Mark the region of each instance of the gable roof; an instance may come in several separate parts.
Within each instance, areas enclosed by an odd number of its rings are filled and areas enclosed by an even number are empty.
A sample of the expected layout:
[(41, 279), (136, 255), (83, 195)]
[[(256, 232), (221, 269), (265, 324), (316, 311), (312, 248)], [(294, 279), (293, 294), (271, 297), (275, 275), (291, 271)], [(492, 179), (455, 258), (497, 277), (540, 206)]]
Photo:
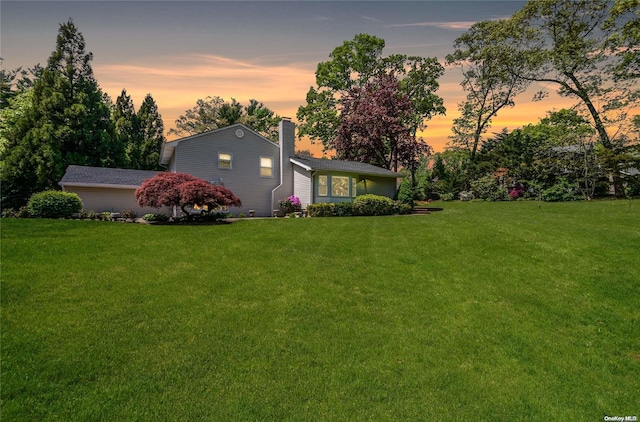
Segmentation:
[(106, 187), (119, 188), (136, 188), (140, 186), (144, 180), (151, 178), (161, 172), (157, 171), (139, 170), (93, 167), (87, 166), (69, 165), (59, 185), (64, 186)]
[(303, 168), (309, 171), (321, 170), (351, 173), (356, 173), (360, 175), (364, 175), (399, 178), (404, 176), (400, 174), (371, 164), (351, 161), (334, 160), (295, 156), (290, 159), (290, 162)]
[(222, 131), (233, 130), (240, 128), (244, 131), (248, 131), (253, 133), (264, 140), (276, 146), (277, 144), (250, 128), (242, 124), (238, 123), (232, 125), (193, 135), (171, 141), (164, 142), (161, 147), (159, 162), (162, 166), (166, 166), (169, 162), (174, 151), (180, 142), (194, 139), (217, 133)]

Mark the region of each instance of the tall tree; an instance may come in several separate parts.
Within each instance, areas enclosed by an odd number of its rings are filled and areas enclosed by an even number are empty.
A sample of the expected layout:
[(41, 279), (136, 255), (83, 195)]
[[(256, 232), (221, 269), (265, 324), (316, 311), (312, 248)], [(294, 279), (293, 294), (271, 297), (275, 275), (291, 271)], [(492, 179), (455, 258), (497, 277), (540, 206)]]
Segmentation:
[(140, 127), (132, 99), (127, 93), (125, 88), (123, 89), (112, 108), (112, 120), (114, 124), (115, 135), (118, 142), (124, 147), (125, 153), (125, 167), (138, 170), (141, 159), (140, 143), (141, 145), (141, 134)]
[(181, 136), (201, 133), (238, 123), (242, 123), (275, 142), (278, 142), (278, 125), (281, 118), (263, 104), (254, 99), (249, 100), (248, 106), (243, 106), (233, 98), (228, 102), (217, 96), (213, 97), (209, 96), (204, 99), (198, 99), (195, 106), (188, 110), (175, 121), (176, 128), (170, 129), (169, 133)]
[(299, 121), (298, 136), (309, 136), (312, 141), (320, 141), (326, 150), (331, 148), (331, 142), (337, 136), (343, 109), (343, 102), (349, 95), (352, 89), (360, 89), (382, 75), (391, 75), (400, 81), (400, 90), (405, 93), (413, 104), (413, 117), (407, 120), (407, 125), (414, 134), (425, 127), (423, 123), (434, 115), (446, 113), (442, 99), (434, 93), (439, 87), (437, 80), (445, 71), (436, 58), (427, 58), (397, 54), (386, 57), (381, 56), (386, 41), (371, 35), (358, 33), (353, 40), (347, 41), (334, 49), (330, 55), (331, 60), (319, 63), (316, 72), (316, 87), (311, 87), (306, 96), (307, 104), (298, 108), (297, 117)]
[[(635, 76), (629, 70), (622, 73), (628, 77), (620, 77), (621, 62), (629, 57), (637, 59), (638, 41), (638, 0), (619, 0), (531, 0), (509, 20), (510, 33), (502, 43), (503, 65), (515, 76), (525, 81), (557, 85), (559, 95), (576, 99), (590, 119), (598, 135), (598, 141), (605, 150), (614, 151), (617, 146), (606, 128), (610, 125), (619, 125), (627, 120), (628, 107), (636, 104), (640, 90)], [(623, 192), (618, 163), (610, 162), (608, 168), (614, 180), (616, 195), (621, 196)], [(619, 54), (612, 53), (612, 49), (620, 48), (624, 44)], [(546, 94), (541, 92), (540, 98)]]
[(419, 157), (427, 154), (431, 149), (424, 141), (416, 139), (412, 131), (411, 119), (414, 115), (413, 104), (406, 93), (401, 92), (399, 81), (391, 75), (381, 74), (361, 87), (352, 87), (342, 100), (342, 111), (337, 136), (325, 145), (330, 148), (335, 149), (339, 158), (369, 163), (397, 171), (400, 165), (410, 165)]
[(69, 164), (101, 166), (116, 166), (121, 164), (124, 155), (121, 145), (114, 139), (107, 97), (101, 91), (94, 77), (91, 66), (92, 54), (85, 51), (84, 38), (70, 19), (60, 26), (55, 48), (48, 61), (47, 67), (42, 70), (32, 89), (32, 103), (28, 114), (21, 117), (17, 129), (8, 137), (7, 152), (3, 162), (2, 187), (3, 206), (6, 199), (8, 206), (18, 206), (26, 202), (31, 193), (52, 188), (58, 188), (57, 184)]
[(112, 119), (114, 123), (116, 136), (125, 149), (125, 164), (128, 169), (159, 170), (159, 152), (165, 139), (163, 132), (164, 126), (156, 104), (151, 94), (147, 94), (140, 108), (136, 114), (133, 101), (124, 89), (112, 108)]
[(469, 149), (471, 153), (470, 160), (474, 162), (482, 135), (490, 126), (492, 120), (502, 108), (514, 106), (514, 97), (525, 90), (528, 84), (501, 65), (502, 55), (500, 44), (501, 38), (506, 34), (504, 26), (508, 24), (504, 21), (486, 21), (474, 24), (466, 33), (456, 39), (454, 45), (455, 51), (446, 57), (447, 63), (459, 68), (463, 75), (462, 87), (467, 93), (466, 100), (459, 104), (460, 116), (455, 119), (452, 129), (455, 134), (451, 137), (453, 145)]
[(141, 135), (140, 152), (139, 154), (140, 160), (138, 164), (135, 168), (147, 170), (160, 170), (159, 157), (161, 146), (166, 140), (164, 133), (164, 124), (156, 103), (151, 94), (147, 94), (137, 114), (137, 119)]

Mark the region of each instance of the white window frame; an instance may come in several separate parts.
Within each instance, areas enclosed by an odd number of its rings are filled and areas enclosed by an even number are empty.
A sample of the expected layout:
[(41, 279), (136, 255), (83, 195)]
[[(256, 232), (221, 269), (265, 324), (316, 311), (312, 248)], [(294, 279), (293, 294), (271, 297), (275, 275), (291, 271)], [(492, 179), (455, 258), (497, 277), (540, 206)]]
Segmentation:
[[(219, 152), (218, 155), (218, 169), (231, 170), (233, 169), (233, 154), (224, 152)], [(227, 156), (230, 158), (227, 160), (223, 160), (229, 162), (229, 167), (221, 165), (222, 161), (223, 161), (222, 156)]]
[[(269, 178), (273, 178), (274, 176), (274, 164), (275, 162), (274, 157), (262, 156), (259, 157), (259, 162), (260, 166), (259, 171), (260, 177)], [(270, 160), (270, 165), (269, 167), (263, 166), (263, 160)], [(271, 174), (263, 174), (263, 169), (269, 169), (270, 173)]]
[[(328, 175), (318, 175), (318, 196), (320, 196), (324, 197), (328, 196), (329, 190), (329, 180)], [(321, 180), (324, 180), (324, 184), (321, 184)]]
[[(350, 197), (349, 193), (351, 181), (349, 176), (331, 176), (331, 197)], [(346, 191), (341, 194), (337, 192), (337, 188), (347, 189)], [(335, 182), (341, 181), (340, 186)], [(346, 184), (344, 181), (346, 178)]]

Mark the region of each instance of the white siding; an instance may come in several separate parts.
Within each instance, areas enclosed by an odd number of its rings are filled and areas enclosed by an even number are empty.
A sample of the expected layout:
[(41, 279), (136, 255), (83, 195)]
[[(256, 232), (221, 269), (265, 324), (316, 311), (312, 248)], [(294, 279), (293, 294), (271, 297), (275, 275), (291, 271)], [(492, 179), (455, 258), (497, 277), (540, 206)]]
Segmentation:
[(310, 172), (307, 171), (297, 166), (294, 166), (294, 183), (293, 194), (299, 198), (301, 202), (302, 206), (305, 210), (307, 206), (312, 203), (312, 180)]

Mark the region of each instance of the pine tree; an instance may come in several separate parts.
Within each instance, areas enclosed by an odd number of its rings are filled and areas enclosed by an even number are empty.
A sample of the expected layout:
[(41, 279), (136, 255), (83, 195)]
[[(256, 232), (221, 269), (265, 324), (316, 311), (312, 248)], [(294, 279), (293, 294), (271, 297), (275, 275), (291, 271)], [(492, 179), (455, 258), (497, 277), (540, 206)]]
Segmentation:
[(94, 77), (91, 66), (92, 54), (85, 51), (84, 38), (71, 19), (60, 26), (55, 49), (49, 58), (47, 65), (38, 75), (31, 90), (31, 105), (25, 114), (18, 119), (14, 128), (6, 133), (6, 153), (2, 165), (2, 206), (22, 206), (34, 192), (56, 188), (68, 165), (72, 164), (96, 166), (118, 166), (122, 164), (124, 155), (122, 146), (115, 137), (111, 121), (108, 98), (100, 89)]
[(137, 118), (139, 125), (141, 143), (140, 144), (140, 160), (139, 164), (136, 168), (148, 170), (157, 170), (161, 169), (159, 162), (159, 155), (162, 145), (166, 140), (164, 134), (164, 125), (156, 103), (151, 94), (147, 94), (137, 114)]

